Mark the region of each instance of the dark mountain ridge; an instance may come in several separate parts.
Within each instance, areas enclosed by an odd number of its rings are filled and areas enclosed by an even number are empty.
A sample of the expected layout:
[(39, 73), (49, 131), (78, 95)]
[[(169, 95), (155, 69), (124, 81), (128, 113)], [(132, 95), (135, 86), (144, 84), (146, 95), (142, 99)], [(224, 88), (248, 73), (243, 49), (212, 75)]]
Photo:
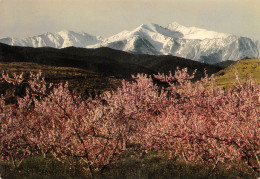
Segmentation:
[(129, 78), (133, 74), (141, 73), (152, 74), (160, 72), (161, 73), (167, 73), (175, 70), (178, 65), (181, 68), (187, 67), (189, 72), (191, 72), (197, 68), (197, 73), (196, 78), (201, 78), (204, 74), (204, 69), (207, 70), (208, 74), (212, 74), (217, 72), (223, 68), (220, 67), (178, 57), (167, 55), (138, 55), (125, 52), (104, 47), (94, 49), (90, 49), (71, 47), (60, 49), (45, 47), (37, 48), (27, 47), (11, 46), (0, 43), (0, 62), (31, 62), (44, 65), (71, 67), (75, 67), (105, 75), (111, 75), (117, 77)]

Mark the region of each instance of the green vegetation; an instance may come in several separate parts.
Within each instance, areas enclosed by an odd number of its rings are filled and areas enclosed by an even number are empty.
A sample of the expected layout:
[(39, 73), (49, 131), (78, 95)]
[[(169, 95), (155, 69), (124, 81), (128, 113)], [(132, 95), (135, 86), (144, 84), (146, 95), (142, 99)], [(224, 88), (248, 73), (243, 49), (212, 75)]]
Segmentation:
[(124, 154), (120, 160), (116, 162), (113, 166), (104, 173), (105, 178), (138, 178), (147, 179), (154, 178), (158, 179), (167, 178), (183, 178), (187, 179), (198, 178), (244, 178), (253, 178), (254, 174), (251, 169), (242, 164), (232, 164), (220, 165), (215, 168), (209, 167), (204, 166), (206, 165), (195, 163), (185, 161), (176, 157), (173, 157), (168, 154), (155, 152), (150, 152), (140, 158), (141, 159), (130, 153)]
[[(175, 157), (171, 157), (167, 154), (162, 154), (154, 152), (150, 152), (141, 157), (137, 156), (137, 153), (130, 152), (126, 152), (111, 166), (103, 171), (101, 175), (95, 177), (98, 178), (109, 178), (113, 179), (130, 178), (139, 178), (146, 179), (154, 178), (158, 179), (167, 178), (183, 178), (187, 179), (198, 178), (213, 178), (218, 179), (227, 178), (255, 178), (253, 171), (245, 165), (236, 163), (223, 165), (220, 165), (215, 168), (206, 167), (202, 164), (197, 164), (184, 161)], [(54, 158), (50, 154), (45, 157), (39, 156), (35, 156), (25, 159), (17, 168), (13, 168), (12, 163), (4, 162), (1, 163), (1, 176), (4, 178), (73, 178), (89, 178), (89, 175), (82, 168), (83, 166), (78, 165), (77, 160), (74, 158), (74, 165), (70, 165), (66, 163), (63, 163)]]
[(232, 86), (236, 79), (235, 73), (237, 72), (238, 76), (243, 80), (244, 80), (249, 77), (251, 77), (253, 78), (255, 82), (260, 83), (260, 59), (243, 59), (245, 60), (241, 60), (230, 66), (216, 73), (217, 78), (216, 83), (219, 86)]
[(27, 158), (16, 168), (14, 168), (12, 164), (9, 162), (1, 162), (1, 176), (4, 178), (8, 178), (12, 179), (17, 178), (80, 178), (87, 177), (87, 174), (83, 172), (79, 171), (79, 167), (75, 161), (75, 166), (70, 166), (69, 164), (60, 162), (51, 155), (47, 155), (45, 158), (42, 156), (34, 156)]

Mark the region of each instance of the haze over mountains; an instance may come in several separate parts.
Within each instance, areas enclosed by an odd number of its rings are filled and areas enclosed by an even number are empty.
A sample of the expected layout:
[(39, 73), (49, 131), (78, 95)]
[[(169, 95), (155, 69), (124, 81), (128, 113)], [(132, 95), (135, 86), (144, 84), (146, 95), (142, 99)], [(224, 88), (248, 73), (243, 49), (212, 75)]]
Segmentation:
[(17, 46), (40, 47), (46, 47), (63, 48), (71, 46), (87, 48), (91, 48), (108, 47), (113, 49), (120, 50), (136, 54), (165, 55), (171, 55), (186, 58), (205, 63), (214, 64), (228, 60), (236, 61), (245, 58), (260, 58), (260, 42), (249, 38), (211, 31), (195, 27), (186, 27), (174, 22), (165, 27), (155, 24), (144, 24), (131, 31), (123, 31), (117, 34), (107, 38), (103, 38), (99, 36), (94, 36), (87, 33), (79, 33), (71, 31), (63, 31), (56, 33), (47, 33), (40, 35), (22, 39), (12, 38), (8, 38), (0, 39), (0, 42), (5, 44)]

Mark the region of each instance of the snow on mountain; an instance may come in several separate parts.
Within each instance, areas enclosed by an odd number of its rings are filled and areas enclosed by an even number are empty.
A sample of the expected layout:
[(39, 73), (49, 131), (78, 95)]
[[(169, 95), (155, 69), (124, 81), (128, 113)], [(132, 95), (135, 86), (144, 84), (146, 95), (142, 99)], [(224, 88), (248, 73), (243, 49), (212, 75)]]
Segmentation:
[(142, 25), (131, 31), (124, 31), (106, 39), (102, 43), (91, 46), (87, 46), (92, 48), (103, 47), (103, 46), (139, 54), (166, 55), (172, 55), (212, 64), (227, 60), (239, 60), (246, 57), (253, 58), (259, 57), (259, 45), (251, 39), (243, 37), (211, 31), (194, 27), (191, 28), (182, 26), (175, 22), (170, 24), (167, 29), (156, 24)]
[(102, 37), (97, 36), (93, 36), (86, 33), (78, 33), (71, 31), (59, 31), (61, 32), (54, 33), (50, 33), (50, 32), (40, 35), (26, 38), (22, 39), (12, 38), (8, 38), (0, 39), (0, 42), (5, 43), (11, 45), (19, 46), (38, 47), (44, 47), (63, 48), (71, 46), (80, 47), (85, 47), (88, 45), (96, 44), (101, 42), (102, 41)]
[(211, 31), (195, 27), (186, 27), (174, 22), (165, 27), (163, 27), (156, 24), (144, 24), (131, 31), (123, 31), (110, 37), (104, 39), (98, 36), (93, 36), (86, 33), (78, 33), (71, 31), (63, 31), (56, 33), (48, 33), (41, 35), (22, 39), (10, 38), (0, 39), (0, 42), (12, 45), (36, 47), (42, 47), (47, 46), (57, 48), (62, 48), (70, 46), (89, 48), (108, 47), (115, 49), (129, 52), (139, 54), (166, 55), (172, 55), (186, 58), (198, 61), (212, 64), (227, 60), (239, 60), (246, 57), (253, 58), (260, 58), (260, 41), (255, 41), (249, 38)]
[(168, 29), (169, 29), (173, 31), (178, 32), (181, 34), (182, 34), (182, 39), (198, 39), (202, 40), (207, 39), (227, 38), (227, 37), (231, 36), (231, 34), (219, 33), (214, 31), (210, 31), (208, 30), (195, 27), (186, 27), (181, 25), (176, 22), (175, 22), (168, 24)]
[(166, 41), (172, 38), (178, 38), (180, 33), (171, 31), (156, 24), (152, 24), (146, 25), (147, 24), (142, 24), (142, 25), (138, 27), (132, 31), (124, 31), (120, 33), (110, 37), (104, 40), (102, 43), (91, 46), (87, 46), (90, 47), (95, 48), (99, 47), (103, 47), (103, 46), (134, 53), (149, 54), (164, 54), (164, 50), (163, 46)]

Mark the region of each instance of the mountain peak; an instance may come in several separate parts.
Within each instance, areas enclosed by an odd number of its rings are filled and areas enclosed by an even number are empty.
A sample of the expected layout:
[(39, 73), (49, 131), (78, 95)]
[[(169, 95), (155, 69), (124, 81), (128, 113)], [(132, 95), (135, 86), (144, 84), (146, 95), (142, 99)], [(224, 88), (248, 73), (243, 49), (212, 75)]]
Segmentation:
[(77, 35), (75, 34), (82, 35), (89, 35), (89, 34), (81, 32), (77, 32), (70, 30), (64, 30), (60, 31), (54, 34), (63, 35)]
[(178, 32), (182, 34), (183, 34), (183, 39), (196, 39), (200, 40), (209, 39), (213, 39), (226, 38), (229, 36), (231, 36), (231, 34), (220, 33), (218, 32), (213, 31), (200, 28), (194, 27), (188, 27), (178, 24), (180, 23), (175, 22), (168, 24), (168, 29), (174, 31)]
[(169, 24), (168, 25), (168, 29), (170, 26), (171, 29), (175, 29), (179, 27), (179, 26), (183, 26), (179, 24), (179, 23), (175, 21)]
[(56, 33), (59, 34), (63, 34), (76, 33), (74, 31), (68, 30), (62, 30)]
[(141, 25), (137, 28), (132, 31), (133, 34), (140, 34), (140, 31), (143, 34), (149, 35), (154, 37), (160, 35), (164, 36), (166, 38), (170, 37), (171, 38), (178, 38), (182, 37), (182, 34), (178, 33), (180, 32), (173, 31), (165, 27), (163, 27), (157, 24), (153, 23), (148, 23), (150, 24), (143, 24)]
[(147, 30), (154, 31), (155, 27), (159, 25), (152, 23), (148, 23), (150, 24), (142, 24), (135, 29), (146, 29)]

